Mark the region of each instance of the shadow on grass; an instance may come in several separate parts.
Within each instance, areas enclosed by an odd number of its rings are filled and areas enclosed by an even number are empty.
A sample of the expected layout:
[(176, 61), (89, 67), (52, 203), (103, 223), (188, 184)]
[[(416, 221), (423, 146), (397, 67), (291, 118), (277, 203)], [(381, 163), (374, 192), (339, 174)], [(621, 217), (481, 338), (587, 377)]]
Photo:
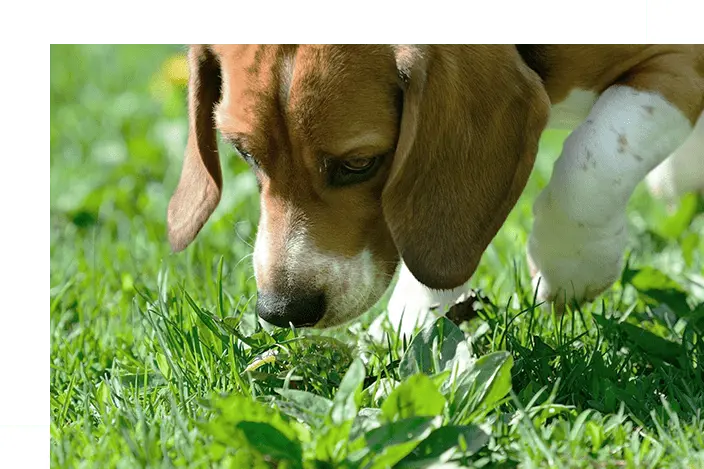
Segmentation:
[[(618, 412), (622, 405), (638, 425), (654, 429), (658, 425), (653, 415), (661, 422), (667, 422), (672, 411), (685, 421), (698, 416), (704, 406), (704, 378), (701, 371), (704, 355), (702, 332), (704, 324), (704, 303), (690, 308), (691, 301), (677, 284), (660, 272), (650, 268), (638, 271), (625, 268), (624, 277), (627, 287), (636, 287), (639, 299), (625, 311), (617, 312), (604, 300), (598, 308), (594, 306), (587, 311), (575, 308), (562, 315), (551, 314), (541, 306), (531, 307), (512, 317), (506, 317), (506, 310), (486, 302), (480, 315), (495, 335), (503, 333), (506, 347), (514, 356), (513, 389), (520, 401), (526, 404), (541, 389), (553, 390), (554, 403), (572, 406), (579, 412), (590, 409), (609, 414)], [(478, 341), (478, 347), (494, 348), (493, 337)], [(548, 399), (548, 393), (544, 393), (536, 404)], [(670, 410), (663, 403), (663, 397), (669, 402)]]

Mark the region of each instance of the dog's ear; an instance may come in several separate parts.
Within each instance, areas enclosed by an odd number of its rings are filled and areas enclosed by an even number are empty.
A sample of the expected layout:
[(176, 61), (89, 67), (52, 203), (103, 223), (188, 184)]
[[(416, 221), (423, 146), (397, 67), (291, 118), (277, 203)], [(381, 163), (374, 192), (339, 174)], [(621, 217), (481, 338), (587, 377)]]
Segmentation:
[(188, 57), (190, 73), (188, 89), (189, 123), (189, 132), (182, 170), (178, 186), (169, 203), (167, 217), (169, 241), (174, 252), (182, 250), (190, 244), (216, 207), (220, 200), (222, 185), (222, 179), (213, 113), (221, 93), (221, 78), (220, 67), (217, 59), (207, 47), (202, 45), (190, 46)]
[(513, 46), (395, 46), (395, 55), (404, 95), (399, 138), (389, 178), (384, 189), (382, 200), (385, 218), (400, 255), (417, 280), (431, 288), (448, 289), (462, 285), (471, 277), (484, 251), (501, 226), (523, 190), (532, 169), (540, 135), (546, 124), (549, 111), (549, 100), (539, 77), (523, 61)]

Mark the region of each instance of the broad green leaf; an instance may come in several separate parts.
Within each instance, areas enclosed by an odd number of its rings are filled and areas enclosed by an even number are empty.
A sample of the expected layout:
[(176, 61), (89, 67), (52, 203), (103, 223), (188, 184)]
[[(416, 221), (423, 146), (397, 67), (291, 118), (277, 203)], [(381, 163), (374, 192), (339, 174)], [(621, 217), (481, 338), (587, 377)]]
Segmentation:
[(439, 385), (435, 383), (426, 375), (419, 373), (407, 379), (395, 388), (381, 406), (382, 411), (386, 419), (390, 421), (416, 416), (435, 416), (441, 414), (445, 406), (446, 402), (445, 398), (438, 389)]
[(634, 270), (634, 274), (630, 280), (630, 283), (640, 290), (647, 290), (652, 289), (663, 290), (667, 290), (671, 289), (679, 291), (683, 291), (680, 285), (665, 274), (654, 267), (648, 266), (640, 269)]
[(636, 270), (629, 270), (627, 275), (625, 275), (627, 282), (631, 284), (642, 294), (657, 302), (667, 304), (678, 316), (682, 316), (690, 311), (687, 301), (687, 294), (681, 286), (664, 273), (652, 267), (646, 267)]
[(367, 467), (379, 468), (392, 466), (402, 459), (414, 449), (420, 441), (426, 438), (441, 421), (440, 417), (412, 417), (383, 425), (366, 433), (365, 438), (367, 445), (368, 454), (371, 458), (371, 464)]
[(169, 365), (168, 361), (166, 357), (163, 353), (157, 353), (156, 358), (157, 365), (159, 370), (162, 374), (166, 380), (170, 380), (172, 373), (171, 367)]
[(679, 358), (685, 356), (685, 351), (680, 344), (667, 340), (653, 333), (635, 325), (623, 322), (618, 324), (619, 328), (645, 353), (675, 365), (679, 364)]
[(365, 369), (361, 359), (355, 359), (352, 363), (342, 380), (338, 389), (333, 399), (333, 404), (330, 413), (331, 420), (334, 425), (339, 425), (345, 422), (353, 420), (356, 416), (361, 394), (361, 390), (365, 375)]
[(349, 436), (350, 441), (355, 440), (359, 437), (375, 428), (381, 426), (383, 419), (383, 413), (381, 409), (377, 408), (361, 408), (359, 411), (353, 423)]
[(200, 423), (200, 427), (206, 432), (225, 445), (231, 445), (241, 438), (241, 432), (237, 430), (237, 425), (242, 421), (266, 423), (275, 428), (291, 441), (309, 439), (307, 429), (297, 422), (286, 419), (275, 409), (264, 405), (244, 395), (236, 394), (225, 396), (216, 396), (209, 401), (208, 407), (216, 412), (207, 422)]
[(387, 446), (404, 443), (408, 441), (417, 439), (421, 436), (427, 436), (435, 423), (440, 421), (434, 417), (417, 416), (419, 417), (411, 417), (383, 425), (370, 431), (365, 434), (365, 439), (369, 448), (373, 451), (378, 451)]
[(502, 351), (491, 353), (480, 358), (476, 361), (472, 369), (463, 374), (458, 380), (459, 384), (456, 389), (455, 402), (462, 406), (462, 412), (471, 414), (478, 410), (488, 411), (492, 409), (496, 403), (508, 394), (511, 388), (511, 369), (513, 365), (513, 359), (509, 352)]
[(294, 467), (301, 467), (302, 463), (302, 451), (300, 443), (292, 441), (286, 437), (283, 433), (269, 424), (261, 422), (242, 421), (237, 426), (244, 434), (251, 446), (263, 454), (278, 460), (287, 460), (292, 462)]
[(334, 466), (347, 457), (348, 447), (350, 440), (350, 435), (353, 422), (351, 421), (344, 422), (339, 425), (331, 425), (328, 420), (326, 424), (316, 432), (315, 445), (315, 458), (320, 461), (325, 461)]
[[(663, 338), (653, 333), (635, 325), (628, 323), (620, 323), (615, 320), (595, 315), (594, 317), (598, 324), (603, 327), (614, 328), (622, 332), (644, 353), (668, 362), (675, 365), (679, 365), (678, 357), (682, 357), (685, 351), (681, 345)], [(616, 379), (616, 375), (612, 375), (610, 379)]]
[(494, 404), (507, 395), (511, 388), (511, 369), (513, 365), (513, 359), (509, 352), (494, 352), (479, 359), (475, 364), (475, 369), (480, 370), (480, 372), (476, 379), (476, 384), (480, 393), (480, 398), (479, 403), (486, 408), (492, 408)]
[(368, 467), (371, 469), (383, 469), (392, 467), (396, 467), (396, 464), (411, 452), (417, 445), (418, 441), (414, 440), (407, 442), (392, 446), (386, 448), (380, 453), (373, 458), (371, 463)]
[(416, 468), (427, 467), (432, 464), (444, 463), (458, 455), (469, 456), (475, 453), (487, 444), (490, 436), (477, 426), (471, 425), (469, 426), (446, 426), (436, 429), (425, 439), (407, 456), (396, 466), (400, 468)]
[[(399, 365), (399, 375), (403, 379), (419, 373), (432, 374), (443, 371), (452, 367), (454, 358), (458, 355), (458, 350), (462, 352), (468, 350), (464, 334), (458, 327), (445, 317), (441, 317), (433, 324), (422, 330), (418, 335), (414, 336)], [(464, 360), (466, 354), (461, 354)]]
[(278, 389), (275, 391), (286, 399), (284, 400), (277, 400), (278, 407), (287, 414), (297, 419), (301, 420), (314, 427), (319, 427), (323, 424), (333, 405), (332, 401), (328, 399), (309, 392), (293, 389)]

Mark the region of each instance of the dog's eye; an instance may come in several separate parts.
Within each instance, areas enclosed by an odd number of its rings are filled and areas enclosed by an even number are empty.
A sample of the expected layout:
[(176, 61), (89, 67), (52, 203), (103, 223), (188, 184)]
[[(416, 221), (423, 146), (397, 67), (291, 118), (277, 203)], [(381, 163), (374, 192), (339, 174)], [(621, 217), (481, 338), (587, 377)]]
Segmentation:
[(342, 162), (342, 166), (344, 170), (354, 173), (360, 173), (365, 172), (372, 168), (377, 158), (352, 158)]
[(363, 182), (371, 178), (375, 173), (383, 157), (357, 157), (339, 161), (332, 165), (329, 179), (330, 185), (339, 187)]
[(248, 152), (237, 147), (235, 147), (235, 149), (248, 164), (252, 166), (257, 166), (257, 163), (253, 156)]
[(225, 137), (232, 146), (237, 153), (242, 157), (246, 163), (255, 168), (259, 166), (257, 161), (252, 154), (242, 148), (242, 145), (238, 139), (230, 137)]

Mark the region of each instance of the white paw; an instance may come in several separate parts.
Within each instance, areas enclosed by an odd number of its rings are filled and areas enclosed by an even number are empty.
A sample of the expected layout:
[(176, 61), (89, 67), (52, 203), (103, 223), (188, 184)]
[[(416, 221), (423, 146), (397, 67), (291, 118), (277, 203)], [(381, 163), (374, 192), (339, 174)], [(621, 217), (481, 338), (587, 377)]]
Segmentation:
[(531, 272), (533, 288), (537, 293), (537, 301), (550, 302), (559, 307), (574, 300), (579, 303), (591, 300), (611, 286), (620, 276), (623, 266), (623, 254), (627, 241), (626, 216), (616, 216), (603, 226), (588, 226), (570, 219), (553, 206), (545, 211), (545, 195), (541, 194), (536, 204), (536, 215), (534, 227), (528, 243), (528, 260)]

